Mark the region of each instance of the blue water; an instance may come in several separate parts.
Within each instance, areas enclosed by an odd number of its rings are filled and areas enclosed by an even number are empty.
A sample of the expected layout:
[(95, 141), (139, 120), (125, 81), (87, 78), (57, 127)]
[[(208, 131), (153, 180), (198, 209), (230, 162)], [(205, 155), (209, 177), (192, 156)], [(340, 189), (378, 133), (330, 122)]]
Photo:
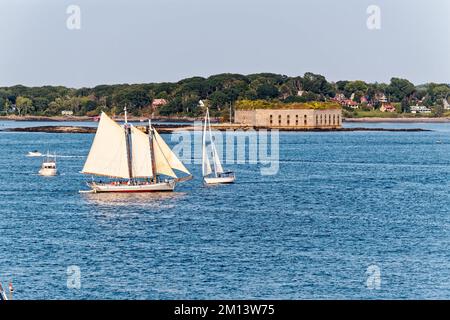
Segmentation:
[[(276, 176), (261, 176), (258, 164), (226, 165), (237, 173), (237, 183), (229, 186), (203, 187), (200, 177), (200, 165), (187, 164), (197, 178), (177, 186), (177, 193), (161, 195), (79, 195), (86, 178), (79, 174), (94, 135), (30, 133), (0, 133), (0, 279), (4, 286), (12, 279), (16, 290), (15, 299), (195, 299), (268, 298), (275, 299), (328, 298), (349, 299), (450, 298), (450, 124), (398, 124), (402, 127), (426, 127), (435, 130), (431, 132), (368, 132), (280, 133), (280, 170)], [(36, 175), (42, 159), (25, 157), (27, 152), (35, 149), (56, 151), (60, 156), (58, 165), (61, 175), (52, 179)], [(78, 265), (81, 271), (81, 289), (68, 289), (67, 284), (67, 266)], [(368, 290), (366, 270), (372, 264), (380, 269), (381, 284), (378, 290)], [(370, 126), (391, 127), (396, 124), (370, 124)]]

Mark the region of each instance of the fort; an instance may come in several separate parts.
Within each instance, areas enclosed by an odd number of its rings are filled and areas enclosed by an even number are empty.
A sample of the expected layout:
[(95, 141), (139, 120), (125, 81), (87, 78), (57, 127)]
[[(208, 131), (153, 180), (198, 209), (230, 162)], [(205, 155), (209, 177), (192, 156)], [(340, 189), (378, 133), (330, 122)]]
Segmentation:
[(251, 126), (257, 128), (273, 128), (294, 130), (317, 129), (338, 129), (342, 128), (342, 111), (340, 107), (333, 104), (320, 103), (310, 104), (295, 103), (289, 104), (275, 104), (271, 105), (265, 104), (248, 104), (244, 103), (236, 106), (234, 121), (237, 124)]

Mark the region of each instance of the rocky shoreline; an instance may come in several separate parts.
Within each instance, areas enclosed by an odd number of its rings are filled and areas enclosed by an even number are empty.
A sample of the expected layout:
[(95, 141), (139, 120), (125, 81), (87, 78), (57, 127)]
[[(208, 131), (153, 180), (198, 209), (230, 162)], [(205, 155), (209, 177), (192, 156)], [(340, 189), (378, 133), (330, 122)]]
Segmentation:
[(422, 117), (417, 117), (403, 118), (399, 117), (397, 118), (367, 117), (362, 118), (344, 118), (343, 120), (344, 122), (371, 123), (381, 123), (385, 122), (390, 123), (450, 123), (450, 118)]
[[(71, 126), (39, 126), (35, 127), (15, 128), (9, 128), (1, 130), (0, 131), (7, 132), (30, 132), (53, 133), (73, 133), (92, 134), (96, 132), (97, 128), (95, 127)], [(341, 132), (364, 131), (376, 131), (380, 132), (382, 131), (391, 132), (415, 132), (432, 131), (427, 129), (415, 128), (368, 128), (360, 127), (358, 128), (321, 129), (298, 129), (280, 128), (279, 131), (288, 132)], [(196, 130), (201, 131), (201, 127), (170, 125), (155, 125), (156, 129), (161, 133), (170, 133), (178, 131), (192, 131)], [(270, 130), (270, 128), (257, 128), (245, 126), (229, 125), (217, 125), (212, 128), (219, 131), (238, 130), (246, 131), (254, 129), (255, 130)], [(146, 130), (143, 126), (141, 130)]]

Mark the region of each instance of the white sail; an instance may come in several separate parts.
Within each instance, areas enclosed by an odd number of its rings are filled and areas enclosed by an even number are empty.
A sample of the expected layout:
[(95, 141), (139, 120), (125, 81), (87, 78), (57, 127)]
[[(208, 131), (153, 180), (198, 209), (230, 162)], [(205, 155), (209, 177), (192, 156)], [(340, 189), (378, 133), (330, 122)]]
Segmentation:
[[(156, 171), (156, 174), (161, 175), (166, 175), (174, 178), (178, 178), (177, 177), (175, 173), (172, 169), (160, 145), (157, 141), (154, 134), (153, 135), (153, 141), (154, 159)], [(155, 132), (155, 130), (152, 131)]]
[(132, 158), (133, 178), (147, 178), (153, 176), (151, 154), (149, 138), (145, 133), (131, 125)]
[[(188, 170), (173, 152), (170, 148), (161, 137), (157, 131), (153, 129), (154, 145), (157, 145), (160, 149), (162, 154), (163, 154), (166, 161), (170, 167), (170, 168), (178, 170), (183, 172), (189, 175), (191, 175), (189, 171)], [(158, 160), (157, 162), (157, 168), (158, 166)]]
[(217, 173), (223, 173), (224, 171), (220, 161), (220, 159), (218, 155), (217, 150), (213, 141), (211, 139), (212, 149), (212, 153), (214, 164), (216, 174)]
[(81, 173), (119, 178), (129, 178), (127, 151), (125, 131), (123, 128), (102, 112), (96, 135), (84, 167)]
[(211, 127), (209, 114), (209, 110), (207, 110), (206, 119), (208, 126), (212, 155), (215, 175), (217, 176), (218, 173), (223, 173), (224, 171), (219, 158), (213, 139)]
[(202, 145), (202, 172), (203, 176), (206, 176), (212, 173), (211, 167), (207, 151), (206, 138), (207, 118), (205, 115), (205, 125), (203, 130)]

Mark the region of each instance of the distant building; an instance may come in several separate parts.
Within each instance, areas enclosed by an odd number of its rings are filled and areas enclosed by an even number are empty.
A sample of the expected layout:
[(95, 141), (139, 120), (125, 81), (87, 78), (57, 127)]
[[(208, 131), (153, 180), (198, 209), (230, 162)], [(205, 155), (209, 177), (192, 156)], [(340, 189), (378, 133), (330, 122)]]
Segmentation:
[(393, 104), (383, 103), (381, 107), (380, 106), (380, 111), (383, 112), (395, 112), (396, 110), (395, 106), (391, 105)]
[(152, 107), (153, 109), (166, 105), (168, 103), (166, 99), (153, 99), (152, 103)]
[(450, 105), (448, 101), (446, 101), (448, 100), (444, 98), (443, 101), (443, 105), (445, 110), (449, 110), (450, 109)]
[(337, 93), (333, 99), (331, 100), (339, 101), (337, 102), (345, 100), (346, 98), (344, 94), (342, 93)]
[(361, 103), (366, 103), (367, 104), (369, 102), (367, 98), (364, 96), (363, 95), (360, 99), (360, 103), (363, 104)]
[(425, 106), (421, 106), (418, 105), (414, 106), (410, 106), (411, 113), (427, 113), (425, 114), (431, 113), (432, 110), (429, 108)]
[(294, 129), (308, 129), (321, 128), (325, 129), (330, 128), (342, 128), (342, 110), (340, 109), (266, 109), (244, 110), (235, 110), (235, 123), (258, 127)]
[(340, 104), (345, 107), (348, 107), (354, 109), (358, 109), (359, 107), (358, 103), (350, 99), (347, 99), (340, 101)]
[(73, 114), (73, 111), (67, 110), (63, 110), (61, 113), (62, 116), (73, 116), (74, 112)]
[(386, 96), (382, 93), (377, 93), (375, 96), (374, 100), (381, 103), (385, 103), (389, 101), (387, 100)]

